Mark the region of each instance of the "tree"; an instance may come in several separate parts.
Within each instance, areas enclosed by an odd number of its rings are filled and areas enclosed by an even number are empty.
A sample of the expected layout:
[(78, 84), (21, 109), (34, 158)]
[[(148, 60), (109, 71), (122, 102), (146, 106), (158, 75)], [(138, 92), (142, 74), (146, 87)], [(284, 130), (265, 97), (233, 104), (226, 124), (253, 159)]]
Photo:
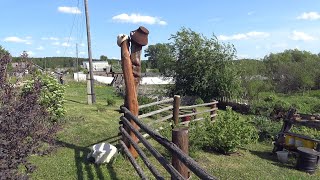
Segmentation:
[(107, 61), (108, 59), (108, 57), (104, 55), (101, 55), (100, 58), (101, 61)]
[(229, 44), (220, 43), (214, 34), (210, 39), (200, 34), (195, 32), (190, 29), (183, 28), (175, 34), (171, 36), (174, 55), (175, 60), (171, 68), (172, 75), (175, 80), (175, 92), (177, 93), (189, 95), (197, 95), (206, 100), (219, 96), (234, 97), (238, 96), (240, 92), (240, 83), (238, 73), (235, 66), (232, 64), (235, 57), (236, 50), (233, 45)]
[(9, 52), (6, 50), (0, 45), (0, 55), (8, 54)]
[(274, 86), (278, 91), (286, 93), (290, 92), (303, 90), (315, 88), (317, 87), (317, 81), (319, 73), (320, 57), (307, 51), (302, 51), (295, 49), (293, 50), (286, 50), (283, 52), (275, 54), (270, 54), (264, 58), (264, 62), (265, 62), (268, 73), (269, 79), (271, 79)]
[(148, 57), (148, 60), (151, 64), (151, 68), (155, 68), (159, 69), (159, 72), (165, 75), (169, 73), (168, 71), (171, 69), (170, 66), (173, 66), (174, 60), (174, 55), (173, 50), (174, 52), (173, 46), (167, 43), (162, 43), (164, 44), (158, 43), (154, 45), (149, 45), (147, 49), (145, 51), (145, 57)]

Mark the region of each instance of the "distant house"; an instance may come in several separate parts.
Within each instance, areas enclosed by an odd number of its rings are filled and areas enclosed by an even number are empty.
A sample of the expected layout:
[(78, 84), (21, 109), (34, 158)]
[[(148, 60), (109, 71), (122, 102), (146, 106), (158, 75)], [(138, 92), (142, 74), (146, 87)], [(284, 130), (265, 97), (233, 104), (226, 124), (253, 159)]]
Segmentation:
[[(102, 71), (106, 72), (110, 72), (110, 70), (111, 66), (109, 65), (107, 61), (99, 62), (95, 61), (92, 63), (93, 67), (93, 71), (102, 72)], [(89, 63), (88, 61), (84, 61), (82, 65), (82, 67), (88, 70), (89, 70)]]

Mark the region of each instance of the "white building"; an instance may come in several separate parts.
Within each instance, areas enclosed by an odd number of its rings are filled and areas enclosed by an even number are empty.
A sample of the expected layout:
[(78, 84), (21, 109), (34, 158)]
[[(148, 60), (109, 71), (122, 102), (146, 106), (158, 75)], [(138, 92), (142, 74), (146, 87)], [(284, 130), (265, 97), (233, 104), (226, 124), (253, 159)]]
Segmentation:
[[(110, 71), (110, 67), (111, 67), (108, 63), (107, 61), (99, 62), (96, 61), (92, 62), (93, 67), (93, 71), (104, 71), (108, 72)], [(84, 61), (82, 67), (88, 70), (89, 70), (89, 63), (88, 61)]]

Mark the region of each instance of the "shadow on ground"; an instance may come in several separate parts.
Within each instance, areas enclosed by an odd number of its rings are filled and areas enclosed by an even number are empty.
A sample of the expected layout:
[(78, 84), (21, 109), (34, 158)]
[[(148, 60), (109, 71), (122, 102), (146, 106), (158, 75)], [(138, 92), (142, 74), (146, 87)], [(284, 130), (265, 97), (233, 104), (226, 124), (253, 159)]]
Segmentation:
[(268, 161), (272, 164), (276, 166), (283, 167), (290, 169), (295, 169), (295, 163), (296, 159), (294, 157), (290, 156), (289, 155), (289, 159), (288, 163), (282, 163), (278, 161), (277, 156), (277, 155), (271, 152), (265, 151), (259, 151), (249, 150), (251, 154), (258, 156), (260, 158), (264, 159)]
[[(76, 145), (61, 141), (57, 141), (58, 144), (63, 147), (69, 148), (74, 150), (74, 158), (77, 170), (77, 179), (81, 180), (84, 179), (94, 179), (95, 175), (99, 180), (109, 179), (113, 179), (117, 180), (118, 178), (116, 173), (113, 168), (112, 164), (108, 164), (107, 166), (103, 165), (96, 165), (92, 163), (87, 159), (87, 155), (89, 154), (91, 150), (90, 147), (95, 144), (108, 141), (108, 143), (110, 143), (118, 141), (118, 136), (114, 136), (85, 147), (78, 146)], [(111, 178), (107, 177), (103, 174), (102, 168), (106, 168), (108, 170), (110, 177)]]

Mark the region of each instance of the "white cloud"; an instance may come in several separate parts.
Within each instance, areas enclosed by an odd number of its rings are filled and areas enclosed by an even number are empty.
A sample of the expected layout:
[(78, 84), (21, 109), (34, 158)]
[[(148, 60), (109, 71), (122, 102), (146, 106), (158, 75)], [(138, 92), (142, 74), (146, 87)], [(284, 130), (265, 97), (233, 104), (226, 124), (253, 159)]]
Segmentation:
[(83, 43), (80, 44), (81, 47), (85, 47), (85, 44)]
[(247, 54), (238, 54), (237, 57), (238, 59), (242, 59), (249, 58), (249, 55)]
[(318, 39), (306, 33), (297, 31), (296, 30), (292, 32), (291, 36), (288, 37), (291, 39), (297, 41), (301, 40), (302, 41), (312, 41)]
[(142, 15), (133, 13), (129, 15), (129, 14), (124, 13), (112, 17), (112, 21), (113, 20), (117, 22), (130, 23), (136, 24), (139, 23), (143, 23), (152, 25), (154, 24), (163, 25), (167, 25), (167, 22), (162, 20), (161, 19), (157, 17), (147, 16)]
[(60, 39), (56, 37), (42, 37), (41, 40), (47, 40), (58, 41)]
[(81, 12), (79, 8), (77, 7), (72, 7), (60, 6), (62, 7), (58, 7), (58, 11), (62, 13), (75, 14), (81, 14)]
[(44, 50), (44, 47), (42, 46), (37, 47), (39, 48), (35, 48), (38, 50)]
[(65, 42), (61, 44), (61, 46), (66, 47), (70, 47), (71, 45), (69, 43)]
[(219, 34), (218, 39), (223, 41), (230, 40), (240, 40), (254, 38), (265, 38), (270, 36), (270, 34), (266, 32), (262, 32), (252, 31), (251, 32), (245, 33), (236, 34), (228, 36), (224, 35), (220, 35)]
[(298, 15), (297, 19), (302, 20), (316, 20), (320, 19), (320, 14), (317, 12), (306, 12), (302, 13), (299, 17)]
[(83, 51), (82, 51), (78, 53), (81, 55), (85, 55), (87, 53)]
[(60, 42), (53, 42), (52, 45), (57, 46), (61, 45), (60, 44)]
[(27, 51), (28, 56), (32, 56), (36, 54), (35, 53), (31, 51)]
[(56, 54), (60, 54), (61, 52), (62, 51), (58, 50), (57, 49)]
[(28, 44), (32, 44), (30, 40), (29, 42), (29, 39), (26, 38), (26, 39), (21, 38), (13, 36), (9, 37), (4, 38), (3, 42), (4, 41), (5, 42), (20, 43), (24, 43), (30, 45)]

